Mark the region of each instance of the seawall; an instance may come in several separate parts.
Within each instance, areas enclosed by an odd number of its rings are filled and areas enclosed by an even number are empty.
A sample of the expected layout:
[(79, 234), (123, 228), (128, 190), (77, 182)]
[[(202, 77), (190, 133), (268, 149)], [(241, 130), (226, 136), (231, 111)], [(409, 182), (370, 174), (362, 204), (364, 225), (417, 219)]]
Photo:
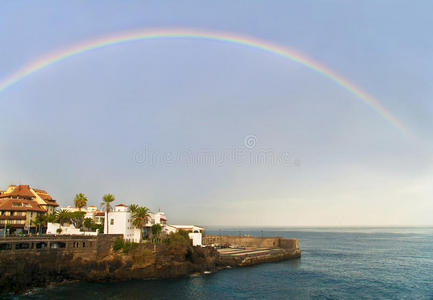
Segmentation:
[(52, 261), (64, 255), (74, 258), (80, 258), (84, 260), (95, 260), (109, 254), (113, 244), (116, 239), (122, 238), (122, 235), (117, 234), (115, 235), (81, 236), (74, 235), (74, 236), (63, 235), (55, 236), (48, 235), (44, 236), (24, 237), (12, 237), (0, 238), (0, 258), (20, 256), (32, 256), (41, 257), (41, 261), (46, 260), (48, 257)]
[(294, 249), (299, 249), (298, 239), (291, 239), (279, 237), (265, 237), (243, 236), (221, 235), (207, 235), (207, 234), (203, 236), (203, 245), (226, 245), (236, 247), (238, 246), (243, 247), (262, 247), (271, 248)]
[(279, 237), (265, 237), (243, 236), (219, 235), (205, 235), (203, 238), (203, 245), (222, 247), (224, 248), (219, 250), (219, 264), (229, 266), (246, 266), (268, 262), (272, 262), (290, 259), (299, 258), (301, 255), (301, 251), (297, 239), (290, 239)]

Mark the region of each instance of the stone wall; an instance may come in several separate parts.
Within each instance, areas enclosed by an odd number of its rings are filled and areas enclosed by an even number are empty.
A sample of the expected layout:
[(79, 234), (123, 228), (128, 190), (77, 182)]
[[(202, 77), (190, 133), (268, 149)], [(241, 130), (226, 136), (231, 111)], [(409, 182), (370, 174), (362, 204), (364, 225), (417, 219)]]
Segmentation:
[(203, 245), (224, 245), (246, 247), (256, 247), (273, 248), (296, 249), (298, 248), (298, 239), (289, 239), (278, 237), (265, 237), (243, 236), (217, 235), (203, 235)]
[(285, 249), (299, 249), (298, 239), (294, 239), (280, 238), (279, 241), (279, 247)]
[(48, 236), (20, 237), (14, 237), (0, 238), (0, 257), (24, 257), (28, 255), (32, 256), (49, 257), (53, 258), (62, 255), (67, 255), (73, 258), (80, 258), (84, 260), (91, 260), (108, 255), (112, 248), (114, 241), (118, 238), (122, 238), (122, 235), (75, 236), (67, 236), (63, 235), (55, 236)]
[(96, 258), (102, 258), (110, 254), (114, 244), (115, 240), (119, 239), (123, 239), (123, 235), (121, 234), (103, 234), (99, 235), (98, 234), (98, 238), (96, 252)]
[[(52, 283), (72, 280), (87, 281), (99, 281), (103, 282), (117, 280), (170, 278), (184, 276), (197, 272), (216, 271), (219, 254), (216, 249), (209, 247), (194, 247), (187, 243), (176, 243), (172, 245), (168, 243), (157, 244), (155, 248), (152, 244), (141, 244), (131, 248), (126, 254), (122, 251), (112, 251), (114, 241), (122, 235), (99, 235), (97, 239), (88, 237), (73, 237), (67, 238), (63, 236), (53, 237), (12, 238), (0, 239), (0, 243), (12, 245), (14, 249), (0, 250), (0, 299), (2, 295), (21, 293), (33, 287), (42, 287)], [(35, 243), (46, 242), (50, 245), (59, 242), (65, 243), (65, 248), (54, 248), (50, 246), (43, 249), (36, 248), (29, 245), (30, 249), (16, 249), (16, 245), (22, 243)], [(74, 247), (69, 249), (66, 245), (74, 245), (85, 242), (85, 247), (80, 248)]]

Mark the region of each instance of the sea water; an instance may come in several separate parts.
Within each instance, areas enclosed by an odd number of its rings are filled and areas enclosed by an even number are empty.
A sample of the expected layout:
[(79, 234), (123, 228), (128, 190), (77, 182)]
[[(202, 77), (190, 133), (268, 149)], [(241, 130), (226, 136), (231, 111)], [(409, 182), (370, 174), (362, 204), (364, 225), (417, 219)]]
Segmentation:
[(179, 279), (159, 280), (138, 280), (114, 283), (80, 283), (66, 284), (50, 288), (35, 290), (29, 296), (16, 297), (16, 299), (191, 299), (433, 299), (433, 228), (272, 228), (263, 229), (241, 228), (216, 228), (208, 229), (208, 233), (221, 234), (267, 236), (279, 236), (298, 239), (302, 252), (302, 257), (298, 259), (220, 271), (215, 273)]

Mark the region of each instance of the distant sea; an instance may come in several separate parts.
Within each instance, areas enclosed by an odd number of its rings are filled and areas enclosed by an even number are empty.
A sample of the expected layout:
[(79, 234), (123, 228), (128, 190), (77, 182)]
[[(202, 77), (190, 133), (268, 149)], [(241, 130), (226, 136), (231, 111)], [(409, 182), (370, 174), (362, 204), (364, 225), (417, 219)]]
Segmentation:
[(298, 238), (302, 252), (302, 258), (286, 261), (220, 271), (212, 274), (170, 280), (133, 281), (114, 283), (72, 283), (45, 289), (35, 289), (29, 296), (18, 297), (14, 299), (194, 299), (433, 299), (433, 228), (276, 228), (272, 229), (232, 228), (211, 228), (208, 233), (235, 234), (249, 234), (257, 236), (278, 236)]

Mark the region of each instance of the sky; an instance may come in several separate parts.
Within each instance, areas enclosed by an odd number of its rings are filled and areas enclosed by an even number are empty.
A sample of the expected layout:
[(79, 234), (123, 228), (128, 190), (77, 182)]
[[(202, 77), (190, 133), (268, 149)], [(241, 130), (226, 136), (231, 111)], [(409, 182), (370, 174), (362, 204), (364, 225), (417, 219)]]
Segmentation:
[(130, 31), (164, 28), (190, 28), (249, 36), (293, 49), (329, 68), (373, 96), (409, 130), (402, 132), (359, 98), (328, 78), (303, 65), (274, 54), (245, 46), (201, 39), (168, 39), (146, 40), (117, 44), (72, 56), (33, 73), (0, 92), (2, 119), (0, 123), (0, 190), (11, 184), (26, 184), (47, 190), (62, 205), (73, 205), (74, 194), (82, 192), (88, 196), (89, 204), (99, 205), (104, 193), (114, 193), (117, 203), (144, 205), (155, 211), (165, 211), (171, 224), (243, 226), (412, 226), (433, 225), (433, 157), (432, 153), (433, 111), (433, 42), (430, 32), (433, 25), (431, 1), (356, 1), (331, 0), (306, 1), (176, 1), (0, 1), (0, 81), (26, 65), (50, 53), (102, 37)]

